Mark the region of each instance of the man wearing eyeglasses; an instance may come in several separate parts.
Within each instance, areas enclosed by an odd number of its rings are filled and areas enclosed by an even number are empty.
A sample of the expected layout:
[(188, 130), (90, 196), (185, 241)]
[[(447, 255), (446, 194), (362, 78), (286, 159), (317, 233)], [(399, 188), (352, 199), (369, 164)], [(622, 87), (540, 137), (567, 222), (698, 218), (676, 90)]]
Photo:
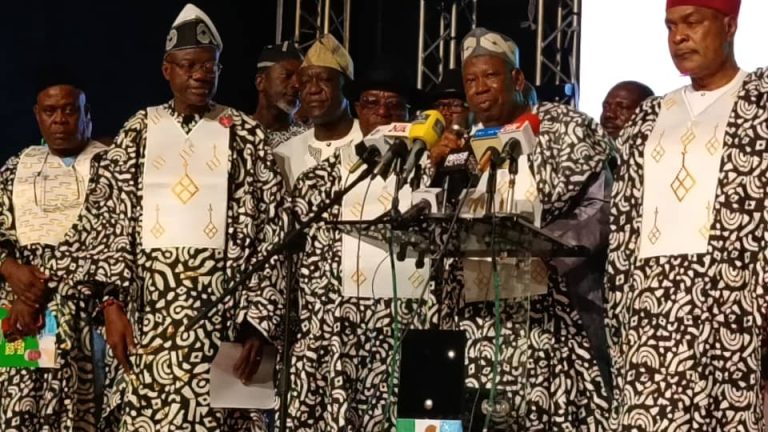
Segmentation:
[[(29, 147), (7, 161), (0, 174), (0, 298), (2, 328), (3, 366), (7, 368), (9, 360), (17, 365), (0, 373), (0, 428), (4, 431), (53, 430), (96, 430), (96, 417), (91, 316), (95, 313), (94, 298), (102, 294), (89, 260), (92, 245), (98, 234), (89, 202), (98, 191), (94, 172), (107, 147), (90, 139), (91, 119), (82, 85), (60, 65), (45, 71), (38, 89), (34, 111), (43, 140), (41, 145)], [(37, 335), (42, 334), (39, 348), (18, 338)], [(108, 276), (100, 282), (110, 282)]]
[(259, 95), (257, 109), (253, 116), (267, 131), (267, 138), (272, 149), (295, 136), (302, 134), (307, 128), (295, 120), (294, 114), (299, 107), (298, 90), (297, 82), (294, 77), (303, 60), (303, 56), (296, 45), (288, 41), (278, 44), (265, 47), (258, 59), (255, 83)]
[[(532, 108), (524, 95), (526, 82), (520, 67), (517, 44), (504, 35), (476, 27), (462, 41), (462, 75), (468, 103), (476, 121), (475, 128), (504, 126), (524, 118), (537, 117), (541, 124), (540, 132), (527, 154), (519, 158), (513, 198), (530, 206), (535, 224), (565, 243), (584, 245), (589, 249), (589, 257), (574, 259), (516, 259), (499, 262), (500, 283), (498, 309), (495, 305), (494, 275), (489, 261), (468, 260), (454, 263), (452, 268), (460, 290), (458, 295), (446, 297), (462, 299), (455, 306), (456, 327), (468, 332), (467, 361), (467, 386), (479, 401), (488, 400), (491, 388), (497, 388), (489, 430), (603, 430), (607, 420), (610, 371), (602, 312), (602, 272), (607, 241), (607, 220), (610, 179), (604, 165), (608, 155), (607, 138), (594, 120), (568, 106), (543, 102)], [(499, 335), (494, 327), (496, 310), (502, 324)], [(496, 183), (500, 191), (509, 187), (508, 180)], [(497, 353), (499, 361), (497, 374), (492, 373)], [(485, 405), (474, 404), (477, 410)]]
[(256, 274), (195, 328), (183, 333), (178, 330), (250, 269), (250, 264), (282, 238), (286, 227), (282, 211), (283, 183), (261, 126), (244, 113), (212, 102), (221, 69), (219, 58), (223, 43), (216, 29), (205, 13), (192, 5), (185, 6), (168, 33), (162, 71), (172, 90), (173, 99), (166, 104), (141, 110), (126, 123), (109, 152), (110, 170), (104, 173), (118, 183), (103, 210), (104, 226), (115, 231), (114, 245), (123, 251), (122, 258), (104, 264), (124, 271), (127, 277), (113, 282), (122, 288), (119, 294), (102, 304), (105, 317), (107, 342), (123, 370), (111, 391), (108, 423), (119, 423), (121, 430), (264, 430), (263, 416), (260, 411), (211, 408), (210, 365), (223, 341), (241, 342), (241, 350), (233, 372), (243, 382), (249, 381), (260, 364), (264, 346), (272, 340), (282, 313), (281, 271), (276, 259)]
[(351, 100), (355, 101), (355, 109), (363, 136), (367, 136), (377, 127), (387, 125), (393, 122), (406, 122), (409, 118), (409, 107), (416, 95), (415, 90), (408, 87), (409, 79), (402, 73), (404, 68), (385, 58), (377, 61), (368, 67), (349, 89)]

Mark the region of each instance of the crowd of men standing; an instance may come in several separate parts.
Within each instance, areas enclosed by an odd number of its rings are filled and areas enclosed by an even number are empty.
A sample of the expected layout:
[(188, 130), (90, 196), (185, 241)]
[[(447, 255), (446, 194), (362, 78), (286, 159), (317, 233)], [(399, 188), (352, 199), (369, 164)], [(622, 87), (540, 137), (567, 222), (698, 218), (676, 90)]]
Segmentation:
[[(768, 255), (768, 127), (768, 71), (741, 71), (733, 55), (740, 0), (667, 0), (668, 54), (691, 84), (660, 97), (635, 80), (619, 83), (606, 96), (600, 123), (567, 105), (538, 101), (522, 73), (518, 46), (505, 35), (476, 27), (461, 42), (461, 70), (447, 70), (436, 89), (425, 96), (412, 89), (395, 60), (384, 58), (360, 72), (342, 45), (327, 34), (302, 53), (289, 42), (263, 48), (257, 67), (258, 109), (251, 115), (214, 103), (223, 43), (214, 24), (198, 7), (186, 5), (167, 34), (162, 69), (174, 98), (136, 112), (109, 144), (91, 139), (91, 115), (82, 83), (62, 69), (47, 70), (40, 81), (34, 111), (43, 141), (8, 160), (0, 172), (0, 306), (10, 309), (2, 327), (6, 341), (35, 334), (54, 316), (57, 323), (58, 368), (0, 368), (0, 428), (4, 431), (265, 431), (282, 420), (290, 431), (390, 431), (394, 428), (397, 387), (393, 364), (400, 346), (392, 327), (453, 329), (466, 333), (466, 388), (478, 394), (493, 387), (499, 407), (487, 411), (489, 430), (583, 431), (763, 430), (762, 392)], [(435, 108), (446, 119), (447, 131), (422, 162), (425, 178), (431, 177), (450, 153), (463, 149), (473, 130), (510, 124), (531, 114), (542, 122), (534, 149), (526, 155), (517, 179), (540, 212), (540, 228), (564, 242), (586, 246), (588, 258), (503, 261), (500, 299), (468, 273), (483, 263), (449, 259), (439, 284), (425, 284), (430, 272), (409, 258), (380, 271), (388, 253), (362, 244), (332, 224), (312, 223), (297, 255), (276, 255), (252, 275), (250, 267), (349, 183), (360, 155), (355, 146), (378, 126), (409, 121), (416, 108)], [(245, 383), (255, 375), (269, 344), (289, 352), (288, 389), (286, 419), (274, 418), (275, 412), (211, 407), (210, 364), (224, 341), (238, 342), (240, 349), (233, 373)], [(395, 193), (407, 210), (413, 190), (380, 178), (351, 190), (352, 198), (332, 207), (327, 219), (376, 216), (388, 210)], [(288, 289), (296, 293), (297, 322), (295, 340), (283, 347), (285, 297)], [(234, 286), (233, 294), (192, 328), (187, 323)], [(528, 303), (512, 291), (521, 279), (541, 289)], [(96, 361), (100, 339), (108, 345), (106, 364)]]

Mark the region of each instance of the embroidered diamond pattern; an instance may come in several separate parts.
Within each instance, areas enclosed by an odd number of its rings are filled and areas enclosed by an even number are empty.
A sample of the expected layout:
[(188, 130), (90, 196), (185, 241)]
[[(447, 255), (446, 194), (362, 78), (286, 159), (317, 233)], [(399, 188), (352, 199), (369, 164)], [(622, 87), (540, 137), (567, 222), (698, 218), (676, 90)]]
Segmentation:
[(488, 287), (490, 280), (488, 276), (487, 276), (483, 273), (478, 273), (475, 278), (474, 281), (477, 287), (482, 288)]
[(690, 145), (696, 138), (696, 134), (692, 127), (688, 127), (683, 133), (680, 138), (681, 143), (685, 145), (686, 146)]
[(159, 239), (165, 232), (165, 230), (163, 226), (158, 222), (156, 222), (150, 230), (153, 236), (157, 239)]
[(360, 218), (362, 214), (363, 208), (362, 203), (359, 202), (354, 204), (350, 210), (350, 213), (357, 218)]
[(175, 196), (184, 204), (188, 203), (196, 194), (199, 190), (199, 188), (193, 180), (188, 174), (184, 174), (180, 180), (175, 184), (172, 190)]
[(530, 272), (531, 280), (537, 283), (541, 284), (547, 282), (548, 278), (548, 272), (546, 268), (542, 262), (538, 260), (531, 261)]
[(537, 191), (535, 186), (531, 185), (527, 190), (525, 194), (526, 199), (529, 201), (533, 202), (537, 197)]
[(417, 289), (422, 287), (423, 286), (426, 279), (425, 278), (420, 272), (416, 271), (414, 271), (409, 277), (408, 279), (411, 283), (412, 287)]
[(650, 232), (648, 236), (649, 241), (653, 244), (655, 245), (661, 236), (661, 232), (657, 226), (654, 226), (652, 230)]
[(385, 190), (385, 191), (380, 194), (378, 198), (378, 202), (382, 204), (385, 208), (389, 208), (393, 198), (393, 196), (390, 192)]
[(367, 279), (367, 277), (362, 272), (358, 271), (351, 276), (351, 280), (357, 284), (358, 285), (362, 285)]
[(203, 231), (206, 236), (210, 239), (213, 239), (218, 232), (218, 230), (215, 225), (211, 222), (209, 222), (206, 226)]
[(690, 191), (692, 190), (696, 183), (695, 179), (684, 165), (678, 172), (674, 180), (670, 185), (673, 191), (679, 202), (682, 202)]
[(155, 158), (152, 163), (155, 168), (159, 170), (160, 169), (166, 164), (166, 160), (162, 157), (164, 156), (159, 156)]
[(714, 136), (708, 140), (705, 146), (710, 155), (714, 155), (720, 148), (720, 143), (718, 139)]
[(676, 101), (672, 98), (666, 98), (663, 103), (664, 108), (667, 110), (671, 109), (672, 108), (676, 105)]
[(654, 148), (651, 154), (653, 160), (657, 162), (657, 163), (662, 159), (666, 152), (663, 147), (659, 144), (657, 144)]

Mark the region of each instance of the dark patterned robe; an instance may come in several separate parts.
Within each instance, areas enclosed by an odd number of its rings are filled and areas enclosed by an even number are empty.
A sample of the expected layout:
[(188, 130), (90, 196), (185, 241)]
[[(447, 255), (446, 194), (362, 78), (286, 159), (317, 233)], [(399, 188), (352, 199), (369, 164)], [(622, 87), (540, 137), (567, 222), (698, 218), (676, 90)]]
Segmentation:
[[(116, 199), (105, 210), (105, 218), (110, 213), (120, 214), (121, 219), (114, 223), (125, 225), (126, 234), (121, 240), (128, 245), (123, 260), (136, 269), (130, 284), (122, 287), (121, 298), (127, 305), (141, 353), (131, 358), (138, 380), (128, 379), (120, 373), (109, 396), (110, 419), (121, 419), (120, 429), (127, 431), (156, 431), (180, 428), (197, 431), (264, 430), (262, 413), (258, 411), (213, 409), (209, 407), (209, 365), (217, 352), (220, 341), (232, 340), (241, 324), (246, 320), (270, 339), (276, 337), (275, 330), (281, 318), (283, 302), (282, 271), (276, 259), (266, 268), (258, 272), (239, 290), (234, 298), (229, 298), (191, 332), (169, 337), (169, 327), (176, 331), (250, 268), (249, 264), (282, 239), (287, 226), (283, 208), (282, 181), (261, 127), (244, 113), (229, 108), (231, 119), (229, 149), (228, 200), (225, 249), (186, 247), (143, 249), (141, 240), (142, 200), (147, 128), (147, 110), (140, 111), (125, 124), (108, 156), (118, 186), (113, 195)], [(178, 115), (170, 103), (163, 106), (188, 135), (201, 117)]]
[[(394, 329), (393, 299), (345, 297), (342, 293), (342, 232), (319, 222), (310, 229), (306, 246), (298, 264), (298, 291), (300, 298), (300, 329), (292, 353), (288, 430), (293, 432), (388, 431), (394, 426), (390, 420), (395, 417), (396, 399), (387, 404), (389, 390), (396, 397), (397, 380), (390, 372), (395, 340)], [(329, 201), (336, 192), (342, 189), (341, 154), (338, 150), (333, 155), (300, 175), (293, 188), (294, 210), (297, 220), (305, 220), (323, 203)], [(417, 299), (399, 298), (397, 310), (402, 335), (407, 328), (416, 328), (434, 317), (433, 313), (425, 314), (424, 304)], [(330, 221), (340, 217), (340, 206), (335, 206), (325, 217)], [(435, 296), (427, 294), (426, 304), (434, 304)], [(382, 264), (382, 271), (389, 271), (389, 262)], [(395, 364), (393, 369), (396, 375), (400, 364)], [(358, 174), (349, 174), (352, 180)], [(390, 387), (389, 378), (395, 379)]]
[(287, 130), (281, 131), (266, 131), (267, 138), (270, 148), (274, 149), (275, 148), (284, 142), (296, 136), (300, 135), (309, 129), (297, 123), (292, 123)]
[[(33, 243), (21, 246), (17, 237), (13, 197), (14, 182), (20, 158), (16, 156), (9, 159), (0, 172), (0, 258), (15, 257), (20, 263), (36, 266), (49, 275), (47, 286), (54, 294), (46, 307), (54, 313), (58, 322), (57, 344), (59, 369), (0, 369), (0, 429), (6, 432), (21, 431), (93, 431), (98, 423), (96, 402), (94, 398), (94, 376), (91, 333), (93, 316), (102, 293), (103, 284), (125, 275), (120, 267), (105, 268), (96, 263), (96, 256), (111, 257), (110, 249), (102, 240), (105, 232), (97, 215), (98, 209), (105, 200), (107, 187), (96, 172), (107, 151), (102, 151), (93, 156), (90, 163), (91, 172), (84, 204), (76, 221), (58, 245)], [(11, 306), (15, 297), (3, 279), (0, 289), (0, 306)]]
[[(506, 431), (602, 430), (608, 411), (608, 395), (596, 359), (605, 348), (602, 312), (602, 272), (607, 231), (607, 202), (611, 180), (605, 167), (609, 153), (606, 135), (593, 119), (565, 105), (542, 103), (533, 109), (542, 122), (537, 144), (528, 161), (542, 206), (542, 224), (546, 230), (567, 241), (589, 247), (593, 255), (588, 259), (559, 259), (550, 261), (548, 294), (522, 299), (501, 300), (501, 344), (496, 401), (502, 409), (492, 417), (491, 426)], [(450, 266), (448, 301), (445, 316), (454, 317), (447, 325), (467, 331), (467, 386), (471, 389), (485, 389), (476, 394), (470, 389), (470, 400), (481, 401), (488, 398), (488, 391), (491, 387), (495, 345), (494, 302), (463, 303), (463, 271), (459, 261)], [(473, 430), (483, 423), (475, 415), (472, 421)]]
[(699, 254), (637, 258), (643, 203), (644, 149), (661, 110), (661, 98), (646, 101), (620, 137), (621, 154), (613, 196), (607, 281), (609, 338), (614, 368), (615, 389), (611, 423), (612, 430), (655, 431), (687, 430), (706, 431), (748, 431), (763, 430), (760, 378), (762, 324), (764, 320), (768, 229), (768, 72), (760, 69), (745, 78), (727, 123), (707, 252)]

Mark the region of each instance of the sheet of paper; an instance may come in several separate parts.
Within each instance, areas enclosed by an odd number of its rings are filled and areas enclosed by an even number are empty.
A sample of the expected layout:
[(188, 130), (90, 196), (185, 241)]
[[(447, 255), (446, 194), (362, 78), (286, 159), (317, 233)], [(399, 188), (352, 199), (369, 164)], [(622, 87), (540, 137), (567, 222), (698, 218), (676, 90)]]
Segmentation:
[(233, 368), (242, 350), (242, 344), (223, 342), (211, 366), (210, 385), (210, 405), (215, 408), (271, 409), (275, 408), (277, 402), (273, 377), (277, 358), (277, 349), (270, 344), (264, 348), (261, 364), (250, 384), (243, 384), (233, 372)]

